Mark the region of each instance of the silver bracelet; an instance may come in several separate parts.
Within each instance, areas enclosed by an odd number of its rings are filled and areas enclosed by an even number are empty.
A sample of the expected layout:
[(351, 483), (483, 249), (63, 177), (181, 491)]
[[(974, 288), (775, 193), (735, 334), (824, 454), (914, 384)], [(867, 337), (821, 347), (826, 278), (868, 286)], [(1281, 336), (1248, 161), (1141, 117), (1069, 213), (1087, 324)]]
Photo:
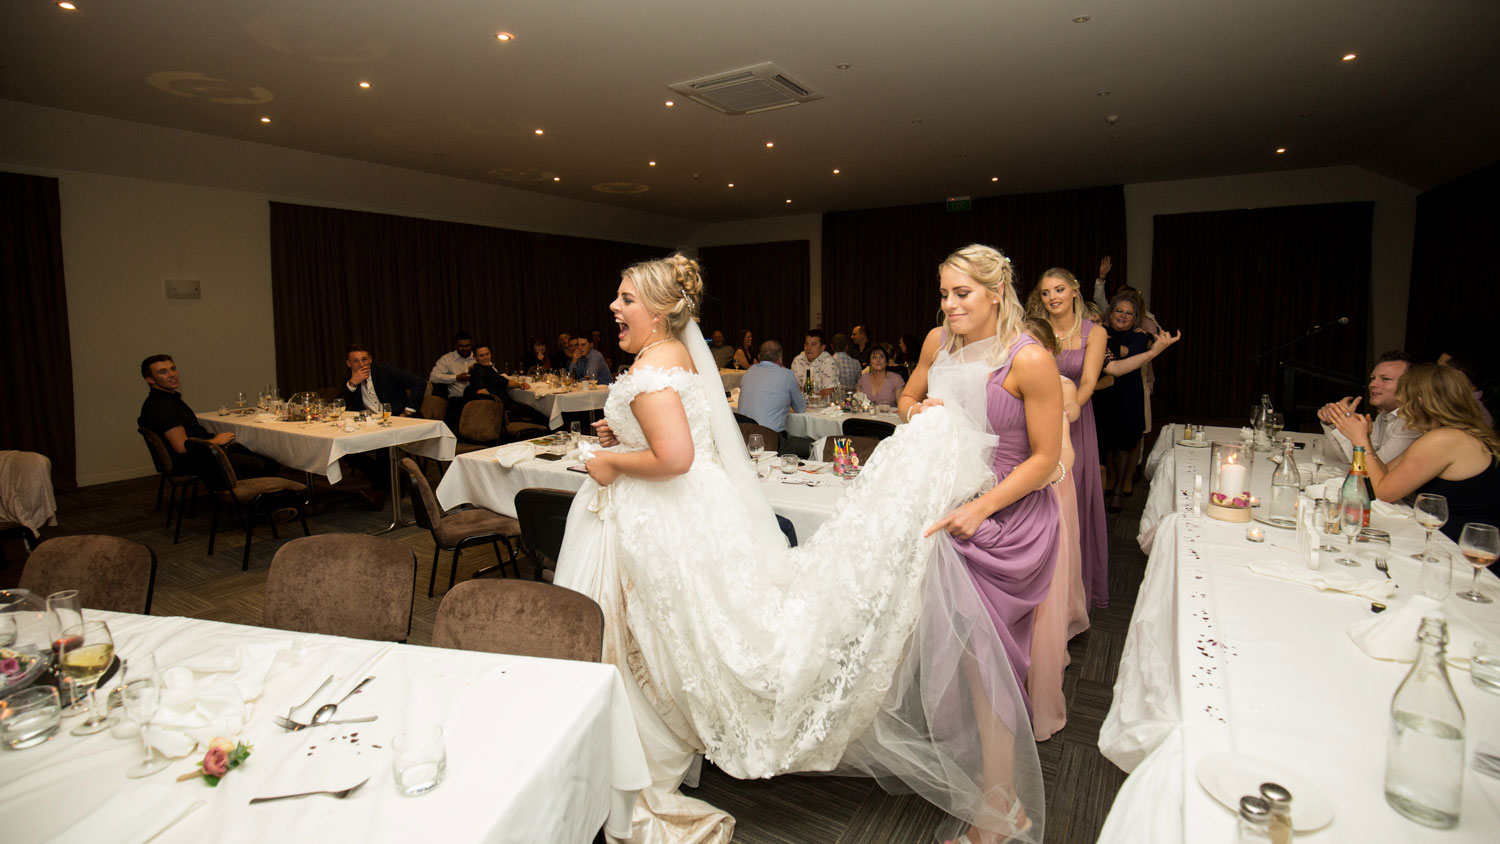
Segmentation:
[(1050, 485), (1059, 485), (1067, 476), (1067, 470), (1064, 464), (1060, 460), (1058, 463), (1058, 467), (1061, 473), (1058, 478), (1050, 482)]

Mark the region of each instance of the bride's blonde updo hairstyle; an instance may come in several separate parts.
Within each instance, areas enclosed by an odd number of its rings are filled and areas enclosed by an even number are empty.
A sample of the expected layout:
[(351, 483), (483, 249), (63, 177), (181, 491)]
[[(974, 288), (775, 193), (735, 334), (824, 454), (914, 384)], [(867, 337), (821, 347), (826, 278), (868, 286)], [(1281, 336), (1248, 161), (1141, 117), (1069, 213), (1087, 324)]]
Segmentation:
[[(939, 275), (943, 268), (950, 268), (973, 280), (998, 299), (995, 340), (989, 355), (989, 362), (996, 368), (1004, 365), (1009, 358), (1011, 347), (1021, 332), (1025, 315), (1013, 286), (1014, 272), (1009, 259), (997, 249), (981, 244), (972, 244), (952, 253), (939, 267)], [(948, 320), (945, 314), (943, 324), (951, 352), (956, 351), (962, 341), (948, 330)]]
[(633, 282), (643, 303), (649, 311), (662, 317), (666, 324), (665, 329), (669, 336), (678, 337), (690, 322), (697, 319), (704, 288), (698, 261), (677, 253), (663, 259), (641, 262), (626, 269), (622, 274)]

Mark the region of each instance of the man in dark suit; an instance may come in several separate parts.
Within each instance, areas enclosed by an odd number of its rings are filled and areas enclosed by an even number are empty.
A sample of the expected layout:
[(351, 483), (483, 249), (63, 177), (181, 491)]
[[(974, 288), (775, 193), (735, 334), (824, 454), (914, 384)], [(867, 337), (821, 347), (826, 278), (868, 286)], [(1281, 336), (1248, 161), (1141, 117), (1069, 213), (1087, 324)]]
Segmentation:
[[(348, 346), (346, 361), (350, 374), (342, 393), (347, 410), (380, 413), (382, 404), (390, 404), (393, 415), (418, 416), (428, 383), (418, 376), (395, 366), (375, 363), (368, 348), (358, 343)], [(376, 510), (383, 507), (390, 484), (390, 448), (347, 455), (350, 462), (370, 479), (372, 490), (364, 496)]]
[(508, 381), (493, 362), (492, 349), (486, 344), (480, 344), (474, 351), (476, 361), (469, 371), (469, 381), (464, 392), (465, 399), (472, 399), (477, 396), (486, 396), (498, 400), (504, 400), (508, 386)]

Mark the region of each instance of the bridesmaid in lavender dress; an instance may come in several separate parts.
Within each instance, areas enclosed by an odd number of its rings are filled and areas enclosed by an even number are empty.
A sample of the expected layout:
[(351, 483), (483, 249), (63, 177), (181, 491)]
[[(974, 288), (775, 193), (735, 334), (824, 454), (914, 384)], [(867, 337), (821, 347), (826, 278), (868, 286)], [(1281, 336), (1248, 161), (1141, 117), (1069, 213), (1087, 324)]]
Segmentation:
[(1061, 374), (1077, 384), (1077, 401), (1081, 409), (1080, 418), (1070, 427), (1070, 438), (1075, 454), (1073, 478), (1077, 496), (1082, 575), (1090, 609), (1105, 607), (1109, 602), (1107, 530), (1094, 412), (1090, 400), (1104, 362), (1107, 333), (1103, 328), (1084, 318), (1084, 302), (1077, 279), (1065, 269), (1053, 268), (1045, 273), (1028, 299), (1027, 315), (1049, 321), (1058, 340), (1057, 367)]

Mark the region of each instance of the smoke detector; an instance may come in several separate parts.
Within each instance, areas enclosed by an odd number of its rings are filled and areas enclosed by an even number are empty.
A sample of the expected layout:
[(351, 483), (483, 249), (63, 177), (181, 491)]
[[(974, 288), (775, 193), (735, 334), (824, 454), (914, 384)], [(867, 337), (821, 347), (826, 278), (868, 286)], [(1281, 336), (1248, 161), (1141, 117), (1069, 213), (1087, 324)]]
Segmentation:
[(793, 79), (773, 63), (765, 62), (669, 85), (669, 89), (726, 115), (752, 114), (792, 106), (824, 97)]

